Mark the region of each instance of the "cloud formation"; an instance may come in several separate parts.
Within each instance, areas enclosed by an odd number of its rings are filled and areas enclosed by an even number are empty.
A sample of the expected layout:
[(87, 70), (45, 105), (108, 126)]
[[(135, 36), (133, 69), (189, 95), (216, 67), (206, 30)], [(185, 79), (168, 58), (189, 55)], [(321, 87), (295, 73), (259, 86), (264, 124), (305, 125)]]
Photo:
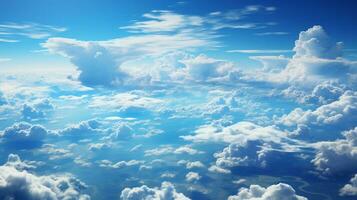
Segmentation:
[(22, 171), (17, 169), (12, 166), (2, 165), (4, 166), (0, 166), (0, 199), (15, 199), (38, 200), (65, 200), (69, 199), (78, 200), (88, 200), (91, 198), (87, 195), (83, 194), (83, 190), (87, 187), (84, 183), (79, 180), (71, 175), (60, 175), (38, 176), (33, 174), (26, 171)]
[(43, 126), (37, 125), (33, 125), (26, 122), (21, 122), (11, 125), (13, 126), (8, 127), (0, 133), (0, 139), (7, 144), (8, 144), (14, 147), (23, 148), (32, 148), (40, 145), (45, 138), (48, 134), (48, 132)]
[(279, 184), (269, 186), (269, 187), (265, 188), (258, 185), (252, 185), (251, 184), (249, 188), (242, 188), (239, 190), (237, 195), (230, 196), (229, 195), (228, 200), (283, 200), (281, 199), (288, 200), (308, 200), (305, 197), (297, 195), (295, 191), (290, 185), (283, 183), (279, 183)]
[(340, 189), (340, 195), (343, 196), (356, 196), (357, 194), (357, 174), (355, 174), (351, 179), (349, 184), (347, 184)]
[(148, 187), (145, 185), (139, 187), (129, 188), (125, 188), (121, 193), (120, 198), (123, 200), (143, 200), (141, 199), (150, 200), (165, 200), (169, 199), (174, 200), (190, 200), (190, 198), (186, 197), (184, 194), (177, 192), (174, 186), (169, 182), (163, 182), (160, 188), (152, 188)]

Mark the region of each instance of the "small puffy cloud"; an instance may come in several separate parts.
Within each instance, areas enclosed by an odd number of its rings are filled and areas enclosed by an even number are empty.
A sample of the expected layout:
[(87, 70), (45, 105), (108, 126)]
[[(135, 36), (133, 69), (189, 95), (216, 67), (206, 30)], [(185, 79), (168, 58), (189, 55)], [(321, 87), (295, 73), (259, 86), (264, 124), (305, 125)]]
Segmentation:
[(136, 166), (137, 166), (144, 163), (144, 161), (134, 160), (124, 161), (120, 161), (116, 163), (111, 162), (113, 161), (105, 160), (101, 160), (99, 165), (101, 166), (99, 167), (112, 168), (117, 169), (125, 167)]
[(279, 183), (279, 184), (269, 186), (269, 187), (265, 188), (258, 185), (252, 185), (251, 184), (249, 188), (242, 188), (239, 190), (237, 195), (230, 196), (229, 195), (228, 200), (280, 200), (284, 199), (285, 200), (307, 200), (307, 198), (302, 196), (297, 195), (295, 191), (290, 185), (283, 183)]
[(15, 147), (26, 148), (30, 148), (38, 146), (42, 143), (46, 136), (47, 136), (48, 132), (45, 128), (39, 125), (34, 125), (24, 122), (18, 122), (20, 123), (16, 123), (11, 126), (0, 132), (0, 139), (5, 143)]
[[(0, 199), (17, 199), (40, 200), (64, 200), (68, 199), (79, 200), (88, 200), (91, 198), (87, 195), (83, 194), (83, 190), (87, 187), (84, 183), (79, 180), (71, 175), (60, 175), (38, 176), (29, 172), (16, 169), (14, 166), (5, 165), (0, 167)], [(11, 156), (11, 159), (13, 159), (17, 156)]]
[(111, 145), (107, 143), (90, 143), (88, 149), (91, 151), (95, 151), (93, 152), (103, 150), (110, 149)]
[(126, 188), (122, 191), (120, 196), (121, 200), (144, 200), (142, 199), (149, 200), (165, 200), (169, 199), (174, 200), (190, 200), (190, 198), (186, 197), (184, 194), (177, 192), (174, 186), (174, 185), (169, 182), (163, 182), (160, 188), (152, 188), (148, 187), (145, 185), (138, 187), (130, 188)]
[(346, 139), (338, 140), (330, 142), (320, 142), (316, 144), (317, 152), (314, 159), (313, 158), (312, 162), (316, 167), (316, 168), (326, 174), (332, 175), (337, 174), (343, 174), (355, 172), (357, 169), (356, 162), (357, 164), (357, 128), (352, 129), (343, 133)]
[(18, 170), (24, 170), (33, 169), (37, 168), (38, 165), (42, 165), (44, 163), (42, 162), (30, 161), (24, 160), (26, 161), (22, 161), (20, 157), (16, 154), (10, 154), (9, 153), (8, 158), (7, 162), (3, 165), (6, 166), (12, 167)]
[(219, 167), (215, 165), (213, 165), (207, 169), (211, 172), (218, 173), (226, 174), (230, 174), (231, 172), (230, 170)]
[(186, 177), (186, 181), (191, 182), (195, 182), (200, 180), (201, 178), (201, 177), (198, 173), (194, 172), (188, 172), (185, 177)]
[(340, 195), (343, 196), (356, 196), (357, 194), (357, 174), (355, 174), (351, 179), (349, 184), (347, 184), (340, 189)]
[(57, 131), (57, 135), (74, 139), (90, 138), (88, 137), (95, 135), (103, 130), (101, 128), (100, 130), (101, 123), (98, 121), (94, 119), (89, 120), (83, 121), (82, 121), (77, 124), (73, 124), (68, 127), (65, 128)]
[(205, 166), (202, 162), (198, 161), (193, 161), (195, 162), (188, 162), (186, 163), (186, 167), (187, 169), (198, 168), (204, 168)]
[(181, 146), (177, 148), (174, 148), (170, 146), (165, 146), (157, 148), (151, 149), (145, 151), (145, 156), (156, 156), (168, 154), (185, 154), (192, 155), (201, 154), (205, 152), (194, 149), (187, 145), (184, 146)]

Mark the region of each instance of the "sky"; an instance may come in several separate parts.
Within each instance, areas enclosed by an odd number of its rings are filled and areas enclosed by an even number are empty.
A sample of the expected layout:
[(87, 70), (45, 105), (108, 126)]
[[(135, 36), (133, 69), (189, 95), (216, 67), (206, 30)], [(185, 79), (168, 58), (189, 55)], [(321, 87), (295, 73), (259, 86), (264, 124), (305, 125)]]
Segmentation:
[(353, 0), (307, 1), (235, 1), (231, 0), (213, 1), (196, 0), (192, 1), (124, 1), (104, 0), (100, 1), (14, 0), (0, 2), (0, 199), (31, 200), (104, 200), (108, 199), (133, 200), (258, 200), (355, 199), (357, 194), (357, 40), (356, 4)]

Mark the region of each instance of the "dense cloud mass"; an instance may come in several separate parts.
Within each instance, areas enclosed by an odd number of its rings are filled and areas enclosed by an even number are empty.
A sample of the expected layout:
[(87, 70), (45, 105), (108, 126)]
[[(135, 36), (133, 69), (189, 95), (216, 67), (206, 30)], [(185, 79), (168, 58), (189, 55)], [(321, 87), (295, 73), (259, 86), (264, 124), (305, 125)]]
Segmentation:
[(229, 195), (228, 200), (307, 200), (307, 198), (300, 196), (295, 193), (295, 191), (290, 185), (282, 183), (277, 184), (269, 186), (270, 187), (265, 188), (258, 185), (252, 185), (251, 184), (249, 188), (241, 188), (238, 193), (237, 195), (230, 196)]
[(48, 132), (43, 126), (38, 125), (34, 125), (24, 122), (19, 122), (21, 123), (16, 123), (2, 131), (0, 135), (0, 137), (2, 141), (10, 145), (26, 148), (24, 147), (34, 147), (40, 144), (44, 139), (47, 136)]
[(125, 188), (121, 193), (120, 199), (125, 200), (144, 200), (142, 199), (149, 200), (165, 200), (169, 199), (176, 200), (188, 200), (190, 199), (181, 193), (177, 192), (175, 188), (171, 183), (167, 182), (163, 182), (160, 188), (150, 188), (145, 185), (144, 185), (140, 187), (129, 188)]
[(24, 171), (19, 170), (12, 166), (6, 165), (0, 167), (0, 199), (13, 199), (36, 200), (66, 200), (70, 199), (77, 200), (88, 200), (91, 198), (87, 195), (82, 193), (82, 190), (86, 188), (86, 185), (74, 177), (70, 175), (59, 175), (41, 176), (37, 176), (31, 173)]
[(357, 166), (355, 164), (357, 161), (357, 128), (344, 132), (345, 139), (335, 141), (331, 142), (321, 142), (317, 144), (317, 153), (315, 157), (312, 161), (315, 166), (320, 170), (325, 173), (330, 174), (343, 174), (347, 173), (347, 174), (355, 172), (357, 170)]

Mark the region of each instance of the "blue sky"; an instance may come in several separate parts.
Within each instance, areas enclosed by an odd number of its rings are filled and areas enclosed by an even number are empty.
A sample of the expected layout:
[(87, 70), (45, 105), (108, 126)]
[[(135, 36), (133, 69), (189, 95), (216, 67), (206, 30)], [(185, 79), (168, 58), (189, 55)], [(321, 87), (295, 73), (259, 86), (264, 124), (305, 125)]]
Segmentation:
[(160, 1), (62, 1), (52, 0), (24, 1), (15, 0), (0, 3), (0, 199), (59, 200), (119, 199), (124, 200), (255, 200), (286, 199), (290, 200), (355, 199), (357, 194), (357, 54), (356, 3), (348, 0), (337, 1)]

